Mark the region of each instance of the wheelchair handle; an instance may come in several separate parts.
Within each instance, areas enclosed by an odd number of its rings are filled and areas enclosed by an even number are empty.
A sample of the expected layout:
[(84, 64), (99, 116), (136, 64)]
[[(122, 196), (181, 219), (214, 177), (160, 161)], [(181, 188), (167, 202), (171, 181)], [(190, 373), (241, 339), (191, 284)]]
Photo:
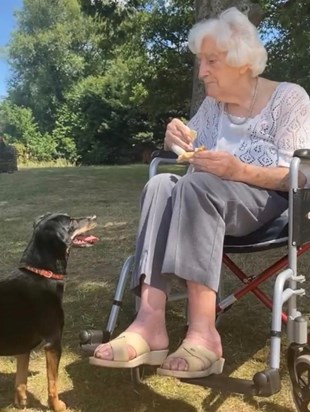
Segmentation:
[(310, 161), (310, 149), (299, 149), (294, 152), (293, 157), (297, 157), (301, 159), (303, 161)]

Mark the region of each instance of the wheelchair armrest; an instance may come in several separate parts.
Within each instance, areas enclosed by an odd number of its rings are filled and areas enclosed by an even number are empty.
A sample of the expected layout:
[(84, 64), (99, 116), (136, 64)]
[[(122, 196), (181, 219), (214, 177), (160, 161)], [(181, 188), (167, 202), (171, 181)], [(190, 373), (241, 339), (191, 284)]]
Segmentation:
[(152, 152), (151, 157), (152, 161), (154, 158), (169, 159), (177, 159), (177, 155), (173, 152), (172, 151), (168, 151), (161, 149), (159, 149)]
[(159, 164), (176, 164), (177, 155), (174, 152), (161, 150), (156, 150), (156, 151), (152, 153), (152, 160), (149, 166), (149, 179), (156, 175), (157, 173), (157, 169)]
[(310, 161), (310, 149), (299, 149), (294, 152), (293, 157), (297, 157), (301, 159), (301, 161)]
[(300, 171), (301, 171), (306, 175), (308, 183), (310, 180), (310, 169), (309, 171), (310, 163), (310, 147), (309, 149), (305, 148), (306, 149), (301, 149), (295, 150), (292, 159), (290, 163), (290, 192), (291, 190), (295, 191), (299, 188), (298, 183), (299, 170)]

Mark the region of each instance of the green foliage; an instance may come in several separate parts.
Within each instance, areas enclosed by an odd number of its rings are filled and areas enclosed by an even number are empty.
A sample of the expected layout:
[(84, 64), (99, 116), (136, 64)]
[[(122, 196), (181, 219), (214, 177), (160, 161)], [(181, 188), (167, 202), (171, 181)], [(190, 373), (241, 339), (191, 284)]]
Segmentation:
[(269, 34), (269, 40), (267, 43), (267, 47), (269, 54), (269, 59), (268, 74), (273, 78), (277, 80), (296, 82), (304, 87), (310, 93), (309, 59), (310, 29), (310, 5), (308, 0), (296, 0), (278, 1), (264, 0), (264, 4), (266, 12), (266, 17), (263, 23), (262, 28), (263, 33)]
[(155, 2), (152, 12), (148, 14), (143, 28), (142, 37), (146, 40), (144, 45), (148, 51), (148, 60), (150, 69), (146, 74), (145, 82), (148, 88), (148, 98), (146, 102), (150, 111), (155, 115), (160, 115), (173, 111), (188, 115), (190, 103), (192, 83), (193, 56), (189, 51), (187, 47), (187, 38), (189, 29), (194, 22), (194, 2), (188, 2), (180, 1), (162, 2)]
[(18, 13), (18, 30), (13, 33), (9, 49), (9, 59), (13, 72), (9, 94), (10, 98), (18, 105), (24, 105), (31, 108), (41, 131), (52, 131), (56, 120), (55, 115), (59, 104), (63, 104), (65, 93), (78, 81), (90, 73), (102, 69), (104, 59), (97, 45), (99, 39), (94, 30), (92, 19), (81, 14), (78, 0), (55, 1), (43, 0), (26, 0), (22, 12)]
[(50, 160), (55, 156), (56, 143), (48, 133), (40, 133), (32, 114), (31, 109), (14, 105), (7, 101), (3, 101), (0, 107), (0, 116), (2, 120), (2, 128), (4, 135), (8, 138), (8, 142), (15, 143), (19, 153), (25, 158), (32, 160), (36, 160), (41, 161)]
[[(157, 1), (137, 0), (120, 1), (110, 0), (24, 0), (23, 9), (17, 13), (17, 27), (6, 50), (13, 73), (7, 99), (1, 104), (0, 113), (5, 132), (18, 148), (21, 156), (39, 160), (64, 159), (71, 163), (100, 164), (124, 163), (136, 159), (137, 146), (161, 147), (167, 121), (174, 116), (188, 118), (192, 91), (193, 57), (187, 47), (188, 30), (194, 22), (195, 3), (184, 0)], [(269, 51), (268, 76), (277, 80), (296, 81), (310, 91), (309, 64), (309, 5), (307, 0), (255, 0), (261, 4), (266, 12), (260, 29)]]
[(13, 143), (13, 144), (17, 152), (18, 161), (25, 164), (26, 163), (27, 163), (29, 158), (28, 151), (25, 145), (21, 143), (17, 142)]
[(110, 82), (108, 77), (97, 77), (91, 76), (76, 84), (66, 96), (66, 103), (62, 105), (58, 112), (58, 122), (55, 131), (55, 135), (74, 136), (79, 157), (82, 162), (87, 164), (110, 163), (120, 162), (123, 154), (129, 151), (129, 142), (126, 123), (127, 121), (129, 108), (122, 104), (118, 97), (119, 91), (117, 85)]
[(57, 115), (57, 119), (55, 123), (55, 127), (52, 133), (53, 139), (57, 143), (56, 150), (56, 157), (65, 159), (69, 161), (69, 163), (76, 163), (79, 158), (77, 153), (77, 149), (75, 141), (72, 135), (71, 124), (71, 113), (66, 110), (66, 105), (62, 105), (58, 111)]

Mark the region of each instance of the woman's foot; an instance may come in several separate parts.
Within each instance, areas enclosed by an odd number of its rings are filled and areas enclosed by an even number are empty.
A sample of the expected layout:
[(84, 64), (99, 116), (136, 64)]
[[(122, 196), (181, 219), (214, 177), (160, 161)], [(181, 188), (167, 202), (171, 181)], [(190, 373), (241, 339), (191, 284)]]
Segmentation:
[[(215, 327), (211, 327), (205, 334), (197, 333), (196, 331), (189, 329), (187, 334), (181, 346), (184, 344), (187, 347), (196, 348), (200, 348), (201, 351), (205, 351), (209, 352), (215, 356), (211, 355), (212, 361), (215, 359), (220, 359), (222, 356), (222, 350), (221, 339), (219, 334)], [(162, 365), (161, 369), (167, 369), (173, 371), (189, 371), (190, 366), (188, 361), (182, 357), (176, 356), (173, 354), (169, 355)], [(202, 370), (205, 366), (205, 362), (202, 361), (200, 368)], [(197, 364), (198, 369), (200, 367)]]
[[(129, 339), (125, 339), (125, 345), (127, 345), (127, 349), (125, 348), (123, 343), (117, 342), (115, 349), (124, 357), (125, 353), (129, 361), (137, 357), (137, 351), (134, 349), (133, 344), (139, 347), (139, 351), (158, 351), (167, 350), (169, 342), (165, 322), (165, 316), (166, 294), (161, 290), (142, 283), (141, 290), (140, 308), (136, 318), (132, 324), (127, 328), (125, 332), (131, 333), (135, 334), (135, 338), (131, 339), (132, 345), (126, 343)], [(98, 345), (95, 351), (94, 358), (110, 361), (114, 360), (113, 348), (110, 343)], [(164, 356), (161, 362), (165, 359), (164, 352), (162, 352), (162, 356)]]
[(190, 343), (185, 339), (180, 346), (175, 352), (168, 356), (162, 364), (162, 366), (157, 369), (157, 373), (160, 375), (175, 377), (181, 379), (202, 378), (214, 374), (218, 374), (222, 373), (225, 361), (224, 359), (202, 345)]
[[(132, 332), (137, 334), (141, 336), (145, 341), (148, 345), (151, 351), (157, 351), (167, 349), (169, 342), (167, 332), (165, 326), (162, 322), (158, 322), (157, 317), (143, 316), (139, 316), (124, 332)], [(105, 360), (114, 360), (114, 355), (113, 350), (110, 343), (101, 344), (97, 347), (93, 357)], [(136, 351), (133, 346), (127, 344), (128, 358), (130, 360), (134, 359), (137, 355)]]

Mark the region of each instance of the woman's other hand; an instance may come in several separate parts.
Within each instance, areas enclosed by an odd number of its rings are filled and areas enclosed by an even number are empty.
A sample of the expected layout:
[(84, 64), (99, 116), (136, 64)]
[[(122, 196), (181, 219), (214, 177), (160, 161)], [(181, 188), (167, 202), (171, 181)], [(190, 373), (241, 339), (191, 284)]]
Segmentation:
[(166, 150), (171, 149), (172, 145), (176, 145), (180, 147), (186, 151), (190, 151), (193, 150), (191, 131), (189, 127), (184, 124), (180, 119), (174, 118), (168, 124), (166, 130), (164, 142), (164, 146)]
[(241, 178), (245, 164), (237, 158), (229, 153), (224, 151), (212, 151), (204, 150), (194, 154), (193, 158), (191, 158), (189, 162), (193, 165), (195, 171), (199, 171), (208, 172), (213, 174), (225, 180), (242, 181), (242, 178)]

